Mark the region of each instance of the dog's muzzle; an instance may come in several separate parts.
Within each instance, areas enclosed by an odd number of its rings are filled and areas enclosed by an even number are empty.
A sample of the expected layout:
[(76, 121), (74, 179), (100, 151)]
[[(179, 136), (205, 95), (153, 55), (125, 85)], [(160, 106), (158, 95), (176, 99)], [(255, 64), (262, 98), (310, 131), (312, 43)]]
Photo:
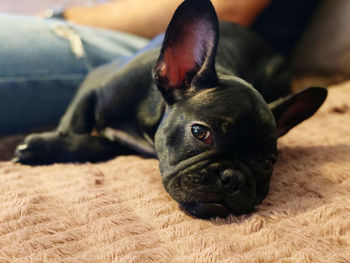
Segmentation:
[(180, 203), (181, 208), (190, 214), (200, 218), (226, 217), (230, 214), (242, 214), (251, 211), (254, 207), (256, 194), (254, 181), (250, 173), (241, 169), (233, 168), (217, 163), (214, 163), (201, 168), (197, 167), (190, 170), (185, 173), (177, 175), (165, 185), (166, 189), (173, 198)]

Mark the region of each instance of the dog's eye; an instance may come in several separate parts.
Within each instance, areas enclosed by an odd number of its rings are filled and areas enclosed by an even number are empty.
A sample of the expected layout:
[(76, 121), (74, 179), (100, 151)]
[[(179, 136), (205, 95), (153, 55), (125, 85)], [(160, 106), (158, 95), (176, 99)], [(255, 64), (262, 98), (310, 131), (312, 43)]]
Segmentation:
[(202, 125), (198, 124), (193, 124), (191, 128), (192, 134), (198, 139), (202, 141), (207, 144), (212, 144), (212, 137), (211, 133), (208, 128)]

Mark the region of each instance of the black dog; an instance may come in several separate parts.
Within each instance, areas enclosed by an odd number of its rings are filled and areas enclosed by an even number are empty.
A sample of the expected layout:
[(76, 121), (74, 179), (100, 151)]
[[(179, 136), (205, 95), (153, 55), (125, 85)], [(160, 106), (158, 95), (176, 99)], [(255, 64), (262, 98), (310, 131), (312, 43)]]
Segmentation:
[[(313, 115), (326, 99), (327, 91), (322, 88), (310, 88), (300, 93), (278, 100), (290, 88), (288, 73), (281, 57), (273, 52), (263, 41), (247, 29), (231, 23), (221, 23), (219, 27), (215, 11), (209, 0), (185, 0), (177, 10), (168, 27), (161, 46), (161, 36), (133, 57), (98, 68), (88, 75), (55, 132), (29, 135), (22, 144), (18, 146), (15, 153), (18, 162), (30, 164), (75, 161), (97, 161), (109, 158), (115, 155), (128, 153), (132, 150), (145, 155), (158, 156), (163, 184), (167, 192), (188, 212), (198, 217), (205, 218), (251, 212), (265, 197), (268, 192), (270, 178), (277, 152), (276, 140), (302, 121)], [(91, 136), (93, 130), (100, 132), (100, 136)]]

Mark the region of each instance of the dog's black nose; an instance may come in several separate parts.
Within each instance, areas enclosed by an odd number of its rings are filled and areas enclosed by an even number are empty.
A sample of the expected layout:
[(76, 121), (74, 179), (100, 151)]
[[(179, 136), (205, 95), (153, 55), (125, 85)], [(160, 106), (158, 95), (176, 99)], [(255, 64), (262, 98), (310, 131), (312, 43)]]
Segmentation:
[(245, 180), (244, 176), (241, 172), (234, 169), (225, 169), (221, 171), (220, 172), (220, 179), (223, 183), (224, 184), (230, 186), (235, 186), (235, 188), (239, 188), (243, 186), (245, 182)]

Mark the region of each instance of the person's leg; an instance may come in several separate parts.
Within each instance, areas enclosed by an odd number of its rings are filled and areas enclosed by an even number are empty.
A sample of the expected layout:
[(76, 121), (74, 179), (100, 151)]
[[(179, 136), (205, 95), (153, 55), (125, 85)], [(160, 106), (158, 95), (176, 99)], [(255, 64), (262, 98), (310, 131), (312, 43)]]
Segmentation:
[(90, 69), (124, 56), (129, 56), (147, 44), (148, 40), (127, 34), (98, 29), (72, 25), (60, 20), (47, 20), (25, 17), (0, 15), (0, 130), (0, 135), (27, 131), (35, 127), (52, 124), (56, 124), (64, 112), (79, 85)]

